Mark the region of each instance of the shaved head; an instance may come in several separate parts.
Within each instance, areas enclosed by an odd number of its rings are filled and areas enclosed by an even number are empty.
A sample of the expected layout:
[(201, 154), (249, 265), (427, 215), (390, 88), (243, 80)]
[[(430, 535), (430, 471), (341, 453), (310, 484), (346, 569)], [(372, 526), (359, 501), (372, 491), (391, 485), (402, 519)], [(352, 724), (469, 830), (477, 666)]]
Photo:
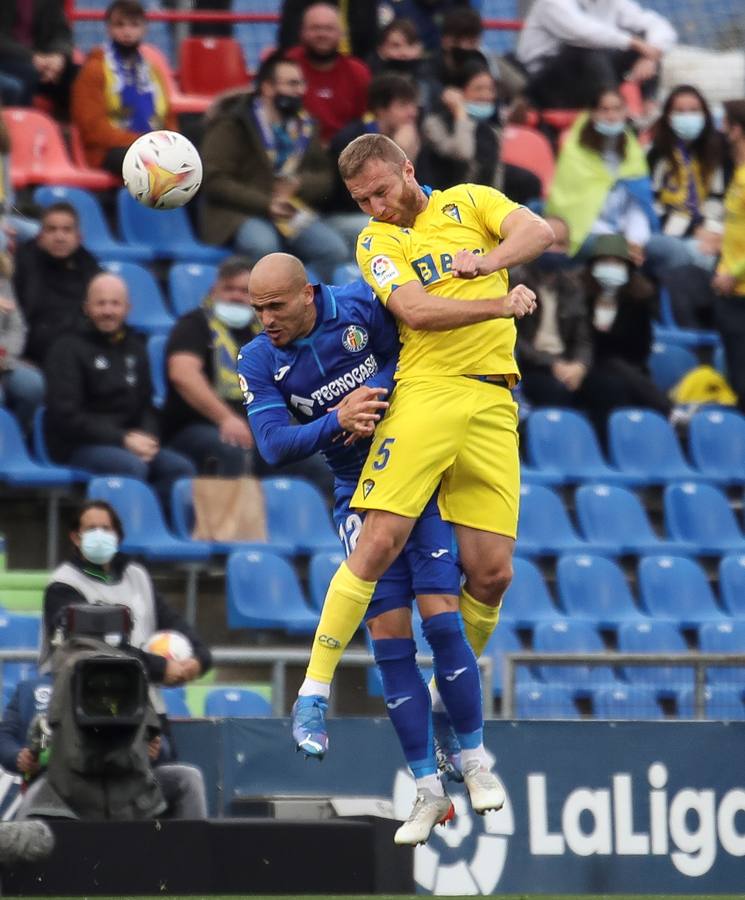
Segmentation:
[(84, 306), (84, 311), (97, 330), (106, 334), (115, 334), (122, 328), (129, 310), (129, 297), (126, 282), (119, 276), (109, 272), (101, 272), (92, 278), (88, 285)]
[(285, 346), (300, 337), (306, 336), (313, 329), (316, 319), (316, 310), (314, 302), (315, 292), (308, 279), (304, 266), (297, 257), (285, 253), (271, 253), (259, 260), (252, 270), (249, 282), (249, 295), (251, 304), (263, 326), (268, 339), (276, 346)]
[(266, 255), (256, 263), (252, 271), (249, 284), (251, 293), (261, 294), (267, 290), (300, 289), (309, 282), (303, 263), (296, 257), (290, 254), (278, 252)]

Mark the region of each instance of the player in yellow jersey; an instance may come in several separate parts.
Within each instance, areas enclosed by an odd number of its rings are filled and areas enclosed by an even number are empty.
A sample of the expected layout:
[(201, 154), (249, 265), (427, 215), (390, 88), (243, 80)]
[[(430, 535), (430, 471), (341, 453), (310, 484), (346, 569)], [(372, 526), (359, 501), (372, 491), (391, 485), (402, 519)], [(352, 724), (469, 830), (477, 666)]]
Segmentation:
[(358, 238), (357, 257), (364, 278), (398, 321), (402, 347), (390, 409), (378, 427), (351, 506), (367, 511), (355, 548), (330, 583), (306, 675), (293, 711), (294, 732), (313, 736), (302, 748), (317, 746), (322, 757), (328, 743), (324, 719), (330, 685), (337, 662), (360, 623), (378, 580), (399, 554), (423, 508), (438, 485), (441, 517), (454, 523), (465, 577), (459, 604), (466, 634), (478, 657), (497, 623), (501, 599), (511, 580), (519, 496), (517, 410), (510, 391), (520, 378), (514, 355), (515, 333), (513, 317), (532, 313), (536, 296), (522, 285), (509, 292), (506, 268), (534, 259), (553, 242), (552, 230), (543, 220), (490, 187), (469, 184), (432, 192), (416, 183), (413, 165), (395, 143), (381, 134), (366, 134), (352, 141), (339, 157), (340, 172), (353, 199), (372, 218)]

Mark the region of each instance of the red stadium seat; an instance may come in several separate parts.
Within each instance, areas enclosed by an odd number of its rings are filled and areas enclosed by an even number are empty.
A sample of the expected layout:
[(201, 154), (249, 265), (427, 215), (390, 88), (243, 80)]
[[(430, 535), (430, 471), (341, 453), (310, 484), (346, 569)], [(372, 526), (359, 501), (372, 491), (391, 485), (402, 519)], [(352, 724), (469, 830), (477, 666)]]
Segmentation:
[(234, 39), (229, 37), (205, 37), (188, 37), (181, 42), (179, 54), (179, 79), (183, 91), (194, 94), (215, 95), (228, 89), (248, 86), (249, 78), (240, 44)]
[(213, 98), (207, 95), (191, 94), (182, 93), (178, 87), (168, 61), (166, 57), (159, 48), (151, 44), (142, 44), (140, 49), (145, 58), (159, 67), (164, 74), (166, 83), (166, 90), (171, 107), (174, 113), (203, 113), (211, 103)]
[(503, 162), (525, 168), (532, 172), (541, 180), (543, 197), (547, 195), (554, 173), (555, 163), (553, 151), (547, 138), (541, 133), (528, 127), (516, 125), (508, 125), (503, 131), (501, 154)]
[(77, 166), (70, 157), (59, 125), (48, 115), (38, 110), (22, 108), (6, 108), (2, 114), (10, 137), (11, 149), (11, 181), (14, 188), (43, 184), (70, 186), (96, 190), (106, 189), (116, 183), (110, 174), (103, 171)]
[(542, 122), (560, 132), (570, 127), (583, 110), (579, 109), (544, 109), (540, 114)]

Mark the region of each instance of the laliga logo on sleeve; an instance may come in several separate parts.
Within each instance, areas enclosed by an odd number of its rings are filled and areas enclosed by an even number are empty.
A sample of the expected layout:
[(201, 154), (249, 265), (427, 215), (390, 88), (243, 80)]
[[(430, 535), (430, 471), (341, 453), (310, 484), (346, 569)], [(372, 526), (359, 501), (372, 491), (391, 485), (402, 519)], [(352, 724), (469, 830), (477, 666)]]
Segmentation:
[(386, 256), (381, 255), (375, 257), (372, 261), (370, 266), (372, 275), (379, 286), (382, 287), (391, 282), (400, 274), (392, 260)]
[[(456, 814), (454, 820), (443, 827), (436, 826), (427, 843), (416, 847), (414, 854), (414, 876), (418, 887), (428, 894), (449, 896), (488, 895), (493, 893), (502, 875), (506, 861), (509, 839), (514, 833), (514, 817), (510, 799), (507, 794), (504, 807), (497, 812), (488, 812), (482, 817), (473, 812), (463, 786), (448, 783), (448, 791), (455, 807)], [(415, 782), (408, 770), (400, 769), (395, 776), (393, 791), (394, 817), (404, 820), (409, 816), (416, 796)]]
[(357, 325), (350, 325), (345, 330), (342, 336), (342, 345), (347, 352), (354, 353), (362, 351), (367, 345), (369, 340), (367, 331), (363, 328)]

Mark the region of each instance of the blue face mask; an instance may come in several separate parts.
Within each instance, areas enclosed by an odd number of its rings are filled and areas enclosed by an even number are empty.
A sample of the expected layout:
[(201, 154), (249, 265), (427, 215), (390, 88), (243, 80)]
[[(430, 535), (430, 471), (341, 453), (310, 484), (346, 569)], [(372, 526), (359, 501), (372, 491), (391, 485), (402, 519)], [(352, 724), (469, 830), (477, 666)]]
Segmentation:
[(626, 127), (626, 124), (625, 120), (617, 121), (593, 120), (593, 126), (596, 131), (603, 136), (610, 137), (618, 136), (623, 133)]
[(552, 251), (547, 251), (535, 260), (535, 265), (544, 272), (548, 273), (562, 271), (575, 265), (574, 260), (565, 253)]
[(671, 128), (678, 138), (684, 141), (694, 141), (700, 135), (704, 128), (706, 119), (704, 113), (699, 111), (684, 112), (672, 113), (669, 118), (669, 123)]
[(119, 543), (117, 535), (113, 532), (102, 528), (94, 528), (82, 532), (80, 550), (85, 559), (97, 565), (106, 565), (118, 551)]
[(214, 311), (217, 318), (225, 325), (229, 328), (240, 329), (247, 327), (254, 320), (254, 312), (252, 308), (241, 303), (231, 303), (217, 300), (214, 305)]
[(465, 102), (465, 107), (468, 115), (472, 118), (479, 120), (487, 120), (493, 117), (497, 107), (494, 103), (481, 101)]

